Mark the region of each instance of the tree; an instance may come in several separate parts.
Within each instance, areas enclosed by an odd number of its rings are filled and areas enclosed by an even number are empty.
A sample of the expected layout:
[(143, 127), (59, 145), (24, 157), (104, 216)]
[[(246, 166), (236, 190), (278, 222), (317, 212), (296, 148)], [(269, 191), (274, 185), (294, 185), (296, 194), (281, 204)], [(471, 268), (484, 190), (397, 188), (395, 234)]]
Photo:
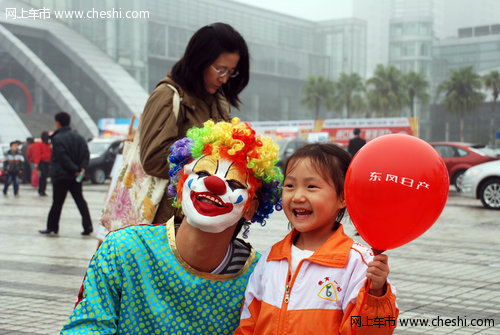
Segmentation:
[(351, 112), (354, 114), (364, 114), (368, 112), (369, 108), (366, 99), (361, 95), (355, 95), (352, 100), (351, 105)]
[(309, 76), (308, 80), (302, 89), (304, 97), (300, 102), (313, 111), (314, 115), (314, 120), (318, 120), (321, 106), (324, 104), (328, 107), (330, 101), (335, 92), (334, 83), (322, 76), (317, 77), (315, 76)]
[(416, 117), (414, 107), (415, 103), (415, 99), (418, 99), (422, 105), (426, 105), (429, 101), (430, 97), (427, 91), (429, 84), (425, 77), (422, 73), (412, 71), (404, 75), (403, 76), (403, 81), (406, 92), (408, 96), (407, 100), (410, 107), (411, 113), (411, 117)]
[(464, 119), (466, 114), (474, 111), (477, 107), (484, 99), (484, 95), (479, 91), (481, 88), (481, 77), (474, 71), (472, 66), (456, 69), (452, 69), (450, 74), (449, 79), (439, 85), (437, 92), (438, 96), (445, 91), (444, 106), (448, 111), (457, 115), (460, 120), (460, 140), (464, 143)]
[(347, 118), (349, 118), (353, 109), (353, 104), (357, 107), (363, 103), (358, 99), (362, 99), (361, 93), (364, 91), (364, 85), (362, 79), (358, 74), (354, 73), (351, 74), (341, 73), (339, 79), (336, 84), (336, 90), (334, 100), (334, 106), (340, 110), (342, 110), (345, 106), (347, 113)]
[(495, 128), (494, 124), (495, 118), (495, 112), (496, 104), (500, 91), (500, 73), (497, 71), (492, 71), (483, 77), (483, 82), (487, 90), (491, 90), (493, 101), (492, 99), (491, 106), (490, 129), (489, 141), (491, 146), (494, 147), (495, 145)]
[(406, 95), (403, 89), (404, 89), (401, 71), (393, 66), (383, 67), (385, 66), (378, 64), (373, 77), (367, 80), (367, 95), (369, 103), (371, 109), (385, 117), (396, 114), (400, 110), (401, 110), (406, 100)]

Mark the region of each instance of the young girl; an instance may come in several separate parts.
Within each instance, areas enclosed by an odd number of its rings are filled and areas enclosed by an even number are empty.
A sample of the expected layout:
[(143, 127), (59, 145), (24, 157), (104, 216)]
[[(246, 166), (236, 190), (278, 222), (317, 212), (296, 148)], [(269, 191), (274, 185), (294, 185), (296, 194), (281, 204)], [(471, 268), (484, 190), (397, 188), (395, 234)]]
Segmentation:
[[(386, 255), (373, 256), (370, 250), (346, 236), (340, 223), (345, 212), (344, 179), (352, 156), (334, 144), (309, 144), (296, 151), (287, 161), (282, 199), (285, 213), (294, 229), (286, 237), (263, 254), (252, 275), (247, 286), (240, 324), (235, 334), (350, 334), (391, 334), (395, 328), (398, 311), (393, 290), (387, 280), (389, 269)], [(367, 278), (371, 280), (369, 287)]]

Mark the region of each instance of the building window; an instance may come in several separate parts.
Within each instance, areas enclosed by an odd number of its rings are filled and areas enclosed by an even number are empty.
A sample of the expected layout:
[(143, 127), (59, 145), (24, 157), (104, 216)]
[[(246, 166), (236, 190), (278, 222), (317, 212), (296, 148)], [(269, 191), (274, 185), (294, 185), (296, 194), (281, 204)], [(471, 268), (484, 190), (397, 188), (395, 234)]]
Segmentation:
[(479, 27), (475, 27), (474, 30), (474, 35), (477, 36), (482, 36), (489, 35), (490, 33), (490, 26), (481, 26)]
[(394, 59), (400, 58), (402, 53), (401, 49), (401, 44), (399, 43), (393, 43), (391, 49), (391, 58)]
[(418, 27), (416, 23), (408, 23), (404, 25), (404, 34), (405, 36), (412, 35), (416, 35), (418, 30)]
[(431, 55), (431, 44), (427, 42), (423, 42), (421, 43), (420, 44), (420, 56), (430, 57)]
[(153, 22), (149, 22), (148, 27), (148, 48), (149, 54), (156, 55), (162, 55), (162, 56), (166, 55), (166, 36), (165, 25)]
[(193, 32), (189, 30), (175, 27), (168, 26), (168, 57), (175, 58), (180, 58), (183, 54), (186, 46)]
[(403, 48), (403, 56), (407, 57), (411, 56), (415, 56), (416, 54), (415, 50), (415, 46), (414, 42), (406, 42)]

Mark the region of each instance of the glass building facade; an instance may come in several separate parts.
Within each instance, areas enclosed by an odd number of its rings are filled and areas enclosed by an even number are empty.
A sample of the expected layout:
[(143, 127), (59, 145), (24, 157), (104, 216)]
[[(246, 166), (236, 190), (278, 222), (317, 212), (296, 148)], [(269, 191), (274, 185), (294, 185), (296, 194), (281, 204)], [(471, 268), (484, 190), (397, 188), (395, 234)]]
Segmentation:
[[(303, 87), (309, 75), (321, 75), (335, 81), (342, 72), (359, 74), (364, 80), (371, 76), (373, 68), (378, 63), (395, 65), (404, 72), (414, 71), (423, 73), (431, 85), (429, 92), (433, 99), (436, 86), (448, 77), (449, 69), (470, 65), (480, 72), (499, 67), (500, 60), (500, 24), (461, 28), (455, 37), (443, 39), (442, 27), (447, 17), (441, 2), (434, 0), (382, 0), (383, 7), (368, 0), (354, 0), (353, 16), (363, 17), (314, 22), (228, 0), (162, 0), (27, 0), (17, 3), (35, 8), (49, 8), (53, 11), (79, 11), (92, 12), (97, 10), (136, 11), (145, 14), (138, 19), (100, 18), (84, 19), (61, 17), (56, 19), (87, 40), (128, 73), (148, 95), (182, 55), (190, 37), (201, 26), (215, 22), (226, 22), (236, 28), (246, 40), (249, 47), (251, 64), (250, 83), (240, 96), (243, 103), (240, 112), (233, 110), (233, 115), (249, 121), (295, 120), (312, 118), (312, 112), (301, 104)], [(130, 113), (122, 108), (104, 91), (95, 85), (96, 79), (74, 64), (71, 58), (60, 54), (41, 33), (21, 34), (14, 21), (0, 21), (40, 58), (71, 91), (93, 120), (106, 117), (128, 117)], [(32, 77), (12, 55), (2, 53), (0, 75), (22, 78), (34, 95), (35, 110), (41, 113), (57, 108), (54, 100), (35, 84)], [(436, 120), (428, 107), (418, 110), (421, 121), (421, 137), (430, 138), (425, 132), (426, 126)], [(11, 87), (5, 87), (2, 92), (14, 98), (7, 99), (18, 111), (23, 109), (22, 97)], [(322, 110), (319, 118), (335, 117), (335, 113)]]
[[(100, 19), (84, 20), (72, 18), (62, 19), (67, 25), (85, 37), (127, 71), (147, 92), (151, 92), (159, 81), (166, 75), (176, 61), (181, 58), (190, 37), (199, 27), (215, 22), (224, 22), (233, 26), (247, 41), (251, 58), (251, 76), (249, 84), (240, 97), (242, 101), (241, 113), (233, 111), (235, 116), (249, 121), (304, 119), (312, 116), (312, 112), (300, 103), (302, 96), (302, 88), (309, 75), (321, 75), (333, 80), (342, 72), (357, 73), (365, 79), (366, 73), (366, 21), (358, 19), (352, 19), (315, 22), (281, 14), (232, 1), (214, 0), (166, 0), (162, 1), (142, 0), (30, 0), (30, 5), (39, 8), (43, 7), (61, 11), (82, 10), (86, 12), (104, 9), (147, 11), (149, 15), (147, 19), (126, 20), (114, 19)], [(94, 102), (84, 107), (92, 108), (95, 103), (108, 104), (96, 94)], [(111, 105), (108, 114), (100, 117), (114, 117), (117, 113)], [(100, 114), (107, 114), (98, 109)]]
[(414, 72), (422, 73), (427, 78), (431, 78), (431, 65), (433, 58), (433, 23), (432, 18), (420, 18), (418, 19), (392, 19), (390, 26), (390, 64), (395, 66), (400, 69), (403, 73)]
[(436, 42), (434, 49), (435, 59), (445, 64), (447, 70), (452, 69), (456, 69), (472, 65), (477, 72), (481, 72), (486, 70), (500, 67), (500, 23), (493, 25), (462, 28), (458, 30), (458, 36), (454, 38), (449, 38)]

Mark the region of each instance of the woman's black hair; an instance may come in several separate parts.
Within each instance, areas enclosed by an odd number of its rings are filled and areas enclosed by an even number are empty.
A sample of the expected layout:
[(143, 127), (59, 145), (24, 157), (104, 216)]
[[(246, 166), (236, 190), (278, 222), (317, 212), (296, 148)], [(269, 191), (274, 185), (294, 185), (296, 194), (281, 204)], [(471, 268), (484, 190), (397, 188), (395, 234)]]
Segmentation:
[[(321, 174), (325, 180), (332, 182), (338, 196), (344, 197), (344, 183), (348, 168), (351, 161), (351, 155), (346, 151), (337, 145), (329, 143), (311, 143), (313, 144), (308, 144), (296, 150), (288, 159), (285, 166), (285, 179), (289, 167), (293, 169), (295, 163), (300, 159), (309, 158), (313, 166), (319, 174)], [(340, 222), (344, 216), (346, 208), (344, 207), (339, 212), (336, 219), (336, 222)]]
[(247, 85), (249, 81), (249, 55), (247, 45), (242, 36), (233, 28), (229, 25), (224, 23), (214, 23), (207, 26), (200, 28), (191, 38), (186, 48), (184, 55), (173, 67), (171, 71), (172, 78), (182, 87), (200, 97), (205, 97), (209, 94), (206, 90), (203, 75), (205, 70), (224, 52), (231, 53), (238, 53), (240, 58), (236, 68), (239, 74), (234, 78), (230, 78), (226, 83), (221, 86), (221, 89), (231, 105), (237, 108), (241, 102), (237, 96)]
[(41, 139), (43, 143), (48, 144), (49, 144), (49, 140), (50, 138), (49, 133), (47, 131), (43, 131), (41, 134)]

